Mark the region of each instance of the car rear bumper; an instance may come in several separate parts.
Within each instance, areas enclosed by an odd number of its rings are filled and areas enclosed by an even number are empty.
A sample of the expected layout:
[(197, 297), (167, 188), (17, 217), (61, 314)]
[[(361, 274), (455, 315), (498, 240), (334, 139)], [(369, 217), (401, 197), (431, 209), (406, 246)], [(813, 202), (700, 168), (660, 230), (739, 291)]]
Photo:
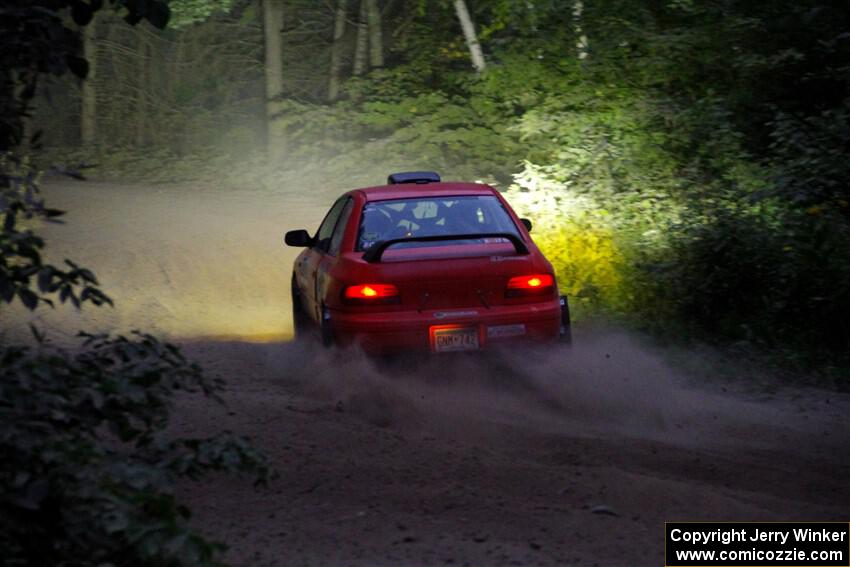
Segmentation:
[(479, 348), (484, 350), (511, 343), (529, 341), (537, 343), (555, 341), (560, 336), (562, 308), (558, 298), (545, 302), (506, 306), (495, 306), (489, 309), (480, 307), (415, 311), (402, 311), (375, 313), (335, 310), (330, 312), (331, 327), (335, 342), (342, 345), (358, 344), (369, 354), (387, 354), (401, 351), (434, 352), (434, 329), (464, 328), (474, 328), (477, 332)]

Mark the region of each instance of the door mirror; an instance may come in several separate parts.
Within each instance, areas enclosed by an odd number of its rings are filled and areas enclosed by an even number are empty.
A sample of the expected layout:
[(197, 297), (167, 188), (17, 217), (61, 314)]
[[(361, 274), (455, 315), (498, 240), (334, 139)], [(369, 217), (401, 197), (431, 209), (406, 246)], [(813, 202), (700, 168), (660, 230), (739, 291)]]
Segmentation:
[(527, 231), (531, 232), (532, 228), (532, 223), (529, 219), (525, 218), (521, 218), (520, 220), (527, 230)]
[(303, 230), (298, 230), (288, 231), (285, 235), (285, 244), (289, 246), (298, 247), (308, 247), (313, 244), (313, 240), (307, 231), (302, 229)]

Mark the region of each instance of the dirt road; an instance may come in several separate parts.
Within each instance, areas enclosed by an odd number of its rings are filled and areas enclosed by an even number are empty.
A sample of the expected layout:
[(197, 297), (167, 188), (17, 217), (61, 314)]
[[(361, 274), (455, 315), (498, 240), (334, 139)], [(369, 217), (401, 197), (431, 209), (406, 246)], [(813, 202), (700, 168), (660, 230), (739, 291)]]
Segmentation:
[[(707, 385), (664, 362), (667, 357), (619, 331), (578, 328), (573, 352), (511, 353), (488, 359), (460, 357), (378, 367), (355, 352), (326, 352), (285, 340), (290, 333), (288, 279), (293, 253), (282, 246), (282, 233), (293, 228), (315, 228), (333, 197), (230, 193), (188, 187), (53, 183), (45, 191), (51, 205), (70, 210), (66, 225), (45, 230), (53, 260), (68, 256), (94, 269), (117, 303), (116, 309), (42, 315), (42, 322), (59, 338), (79, 329), (153, 329), (185, 343), (187, 351), (229, 382), (226, 409), (195, 399), (182, 399), (175, 413), (174, 430), (193, 436), (226, 428), (250, 436), (270, 455), (281, 476), (269, 488), (256, 490), (238, 479), (215, 479), (179, 489), (193, 507), (197, 528), (231, 544), (227, 557), (234, 565), (546, 565), (663, 566), (663, 522), (678, 520), (847, 520), (850, 501), (850, 398), (816, 390), (755, 391), (752, 377), (742, 376), (742, 387), (717, 381)], [(23, 313), (10, 313), (8, 332), (20, 327)]]

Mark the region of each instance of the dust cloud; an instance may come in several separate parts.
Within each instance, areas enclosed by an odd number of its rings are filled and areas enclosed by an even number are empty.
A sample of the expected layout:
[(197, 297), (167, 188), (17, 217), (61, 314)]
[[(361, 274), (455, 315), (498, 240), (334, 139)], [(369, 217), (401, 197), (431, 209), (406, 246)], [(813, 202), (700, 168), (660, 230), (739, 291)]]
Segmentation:
[[(508, 428), (559, 436), (642, 440), (695, 448), (768, 450), (799, 441), (801, 450), (818, 447), (820, 452), (840, 449), (845, 440), (833, 434), (835, 419), (840, 419), (848, 401), (815, 389), (752, 395), (734, 390), (754, 379), (742, 370), (737, 383), (721, 380), (705, 385), (698, 376), (668, 361), (664, 352), (623, 329), (581, 329), (573, 346), (504, 349), (487, 354), (409, 357), (388, 360), (370, 359), (357, 349), (325, 349), (309, 340), (264, 347), (265, 361), (275, 381), (294, 385), (305, 395), (333, 406), (338, 411), (350, 412), (375, 425), (400, 429), (451, 429), (454, 435), (464, 431), (474, 438), (491, 437)], [(709, 354), (693, 352), (688, 366), (710, 368), (714, 362)]]

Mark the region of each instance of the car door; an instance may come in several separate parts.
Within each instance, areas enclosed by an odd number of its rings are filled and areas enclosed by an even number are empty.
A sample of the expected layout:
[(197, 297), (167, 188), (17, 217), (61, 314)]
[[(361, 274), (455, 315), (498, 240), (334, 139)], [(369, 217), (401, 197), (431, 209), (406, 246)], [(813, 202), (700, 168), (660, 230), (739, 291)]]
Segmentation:
[[(307, 305), (305, 306), (313, 319), (319, 323), (321, 315), (320, 311), (323, 301), (323, 291), (326, 287), (327, 270), (332, 259), (338, 254), (340, 237), (335, 238), (337, 226), (346, 224), (340, 221), (344, 209), (348, 209), (350, 215), (351, 206), (349, 197), (342, 197), (335, 202), (321, 224), (314, 238), (314, 243), (303, 267), (305, 278), (305, 286), (303, 290)], [(333, 244), (337, 244), (334, 251)]]

